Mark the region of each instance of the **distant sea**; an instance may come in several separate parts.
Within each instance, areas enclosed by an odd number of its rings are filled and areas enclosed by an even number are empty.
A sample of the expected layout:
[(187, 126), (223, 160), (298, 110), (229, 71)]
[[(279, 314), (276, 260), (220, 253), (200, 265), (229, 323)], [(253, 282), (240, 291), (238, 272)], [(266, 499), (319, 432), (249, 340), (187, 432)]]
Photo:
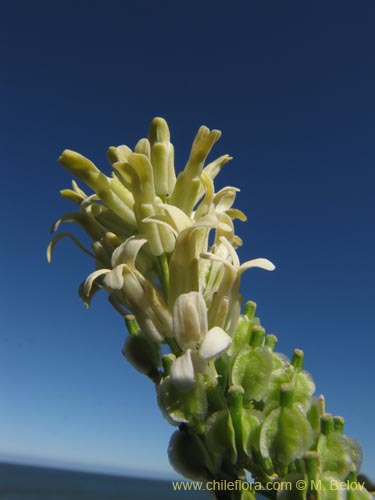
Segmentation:
[(126, 477), (102, 474), (63, 470), (41, 467), (10, 464), (0, 464), (0, 500), (160, 500), (188, 500), (205, 500), (209, 498), (207, 492), (199, 492), (173, 491), (172, 482), (168, 481)]

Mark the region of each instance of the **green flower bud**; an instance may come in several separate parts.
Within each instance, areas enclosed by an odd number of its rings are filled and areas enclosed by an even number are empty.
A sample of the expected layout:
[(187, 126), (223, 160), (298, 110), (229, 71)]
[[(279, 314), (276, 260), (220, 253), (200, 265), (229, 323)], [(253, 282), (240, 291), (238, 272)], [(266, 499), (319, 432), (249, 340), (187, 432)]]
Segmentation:
[(250, 320), (254, 318), (255, 317), (256, 309), (257, 306), (255, 302), (251, 301), (247, 301), (244, 307), (244, 315)]
[(324, 413), (321, 417), (321, 432), (322, 434), (327, 436), (331, 433), (334, 432), (334, 424), (333, 415), (329, 413)]
[(170, 143), (170, 133), (168, 125), (165, 119), (160, 117), (156, 117), (152, 119), (149, 130), (148, 137), (151, 144), (158, 143)]
[(298, 371), (302, 370), (304, 362), (304, 355), (303, 351), (299, 349), (295, 349), (291, 362), (291, 363), (295, 368)]
[(170, 203), (182, 209), (186, 214), (190, 216), (195, 205), (198, 200), (200, 184), (200, 176), (206, 159), (214, 143), (220, 138), (221, 132), (216, 130), (211, 131), (206, 127), (202, 126), (198, 131), (193, 143), (189, 159), (183, 172), (178, 175), (174, 191), (170, 199)]
[(151, 155), (151, 150), (149, 140), (145, 138), (143, 138), (139, 140), (134, 149), (134, 152), (145, 156), (150, 159)]
[(99, 169), (89, 159), (78, 153), (67, 149), (66, 148), (58, 159), (58, 162), (76, 176), (82, 180), (95, 191), (103, 183), (107, 186), (107, 180), (105, 175), (101, 173)]
[(251, 347), (255, 348), (256, 347), (260, 347), (263, 345), (265, 337), (265, 330), (262, 326), (254, 325), (251, 331), (251, 335), (250, 340), (249, 342)]
[(265, 346), (274, 351), (274, 349), (277, 343), (278, 339), (274, 334), (270, 334), (265, 336)]
[(320, 425), (321, 409), (321, 403), (318, 397), (313, 397), (310, 401), (310, 407), (307, 412), (306, 416), (309, 421), (313, 431), (314, 442), (320, 435), (321, 423)]
[(334, 417), (334, 431), (338, 433), (339, 434), (343, 434), (345, 421), (343, 417), (339, 416), (335, 416), (337, 417)]
[(176, 179), (174, 165), (174, 150), (173, 146), (170, 142), (170, 132), (166, 121), (161, 118), (153, 118), (149, 131), (149, 140), (151, 144), (151, 161), (153, 166), (155, 179), (155, 185), (156, 193), (163, 198), (167, 195), (172, 193), (175, 185)]
[(107, 157), (110, 162), (112, 165), (118, 162), (127, 162), (129, 156), (132, 152), (130, 148), (125, 145), (121, 145), (117, 147), (111, 146), (107, 151)]
[(64, 189), (59, 191), (62, 197), (79, 205), (80, 205), (85, 198), (86, 197), (79, 194), (73, 190), (69, 189)]

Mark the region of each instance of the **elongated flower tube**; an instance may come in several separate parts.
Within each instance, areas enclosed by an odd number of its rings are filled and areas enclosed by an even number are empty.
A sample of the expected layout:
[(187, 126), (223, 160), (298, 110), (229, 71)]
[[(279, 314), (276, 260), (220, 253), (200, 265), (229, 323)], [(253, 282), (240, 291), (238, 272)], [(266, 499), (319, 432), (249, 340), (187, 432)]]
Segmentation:
[[(108, 147), (107, 155), (112, 171), (108, 176), (90, 160), (72, 150), (64, 150), (58, 162), (87, 185), (88, 193), (73, 180), (71, 188), (62, 190), (61, 195), (75, 205), (75, 209), (58, 218), (50, 230), (55, 234), (46, 250), (49, 262), (57, 242), (68, 238), (93, 259), (93, 270), (80, 286), (79, 293), (87, 308), (97, 291), (103, 290), (116, 311), (123, 317), (129, 333), (124, 343), (123, 354), (132, 365), (155, 384), (158, 403), (164, 417), (180, 429), (173, 434), (168, 451), (170, 461), (175, 470), (189, 478), (213, 482), (223, 480), (237, 482), (243, 490), (216, 492), (216, 498), (222, 500), (255, 499), (245, 478), (246, 470), (270, 498), (275, 500), (314, 499), (370, 500), (371, 496), (364, 486), (357, 488), (362, 455), (359, 443), (344, 435), (344, 419), (327, 414), (323, 397), (314, 396), (315, 386), (312, 376), (303, 370), (304, 352), (296, 349), (291, 360), (275, 351), (277, 336), (267, 333), (257, 316), (255, 302), (247, 302), (242, 312), (241, 282), (245, 271), (255, 267), (272, 272), (276, 267), (267, 259), (257, 258), (241, 263), (236, 250), (243, 242), (236, 232), (235, 220), (246, 221), (246, 215), (233, 206), (239, 190), (231, 185), (215, 191), (215, 178), (232, 157), (223, 155), (207, 164), (206, 160), (221, 133), (203, 126), (198, 130), (188, 159), (182, 171), (175, 173), (174, 151), (167, 122), (158, 116), (152, 120), (147, 138), (140, 139), (133, 148), (124, 145)], [(89, 246), (67, 231), (57, 232), (65, 223), (76, 223), (87, 235)], [(342, 481), (355, 485), (346, 493), (337, 490)], [(281, 490), (277, 485), (291, 484), (291, 489)]]

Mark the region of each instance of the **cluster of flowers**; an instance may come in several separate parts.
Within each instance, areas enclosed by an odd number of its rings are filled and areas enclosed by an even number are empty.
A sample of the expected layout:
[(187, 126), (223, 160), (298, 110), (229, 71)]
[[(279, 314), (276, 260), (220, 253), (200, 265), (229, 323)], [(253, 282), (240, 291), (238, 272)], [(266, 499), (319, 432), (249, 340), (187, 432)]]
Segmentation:
[[(174, 151), (167, 123), (160, 117), (151, 122), (148, 139), (141, 139), (132, 150), (126, 146), (110, 147), (107, 154), (114, 171), (109, 178), (89, 160), (76, 152), (65, 150), (58, 161), (95, 192), (88, 195), (73, 181), (72, 188), (61, 191), (62, 196), (77, 204), (78, 210), (64, 215), (52, 227), (55, 232), (62, 222), (77, 222), (93, 241), (91, 249), (84, 247), (74, 235), (64, 231), (53, 238), (47, 252), (49, 261), (56, 242), (67, 236), (95, 260), (95, 271), (80, 285), (80, 294), (87, 308), (95, 292), (102, 288), (108, 293), (110, 302), (125, 319), (129, 333), (122, 352), (136, 368), (156, 383), (159, 405), (166, 418), (180, 429), (172, 436), (168, 455), (176, 470), (190, 478), (242, 478), (244, 469), (250, 471), (254, 478), (263, 482), (296, 481), (300, 479), (321, 480), (322, 489), (314, 493), (321, 499), (342, 498), (343, 491), (330, 489), (331, 481), (355, 480), (361, 459), (360, 448), (356, 441), (343, 435), (343, 419), (333, 417), (325, 412), (323, 400), (313, 396), (315, 388), (311, 376), (303, 370), (303, 352), (296, 350), (291, 361), (274, 351), (277, 340), (274, 335), (267, 335), (255, 315), (255, 304), (248, 301), (241, 315), (240, 281), (244, 271), (254, 266), (273, 271), (274, 265), (263, 257), (240, 264), (236, 249), (242, 242), (234, 230), (234, 219), (247, 220), (242, 212), (232, 207), (238, 189), (228, 186), (215, 193), (213, 180), (230, 158), (227, 154), (206, 165), (206, 160), (221, 132), (203, 126), (197, 131), (185, 169), (176, 176), (174, 165)], [(348, 498), (371, 499), (371, 495), (365, 489), (347, 492)], [(248, 498), (254, 495), (249, 490), (232, 494), (233, 498)], [(169, 346), (170, 352), (162, 355), (161, 343)], [(307, 487), (301, 494), (304, 499), (310, 491)]]

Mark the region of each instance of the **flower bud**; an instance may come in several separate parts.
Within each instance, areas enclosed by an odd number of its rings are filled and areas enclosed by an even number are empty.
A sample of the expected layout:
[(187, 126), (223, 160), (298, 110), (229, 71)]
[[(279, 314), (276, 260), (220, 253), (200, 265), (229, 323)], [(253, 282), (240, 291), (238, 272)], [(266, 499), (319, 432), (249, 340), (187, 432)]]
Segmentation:
[(136, 335), (129, 335), (126, 340), (122, 352), (126, 358), (138, 371), (151, 377), (152, 378), (156, 373), (161, 361), (160, 350), (160, 345), (150, 340), (144, 334), (140, 333)]
[(256, 347), (260, 347), (263, 345), (265, 337), (265, 330), (263, 327), (255, 325), (252, 329), (251, 331), (251, 335), (250, 340), (249, 342), (251, 347), (256, 348)]
[(210, 462), (207, 452), (199, 437), (186, 431), (177, 430), (172, 436), (168, 448), (168, 454), (170, 463), (177, 472), (190, 479), (204, 481), (207, 477), (207, 468)]

